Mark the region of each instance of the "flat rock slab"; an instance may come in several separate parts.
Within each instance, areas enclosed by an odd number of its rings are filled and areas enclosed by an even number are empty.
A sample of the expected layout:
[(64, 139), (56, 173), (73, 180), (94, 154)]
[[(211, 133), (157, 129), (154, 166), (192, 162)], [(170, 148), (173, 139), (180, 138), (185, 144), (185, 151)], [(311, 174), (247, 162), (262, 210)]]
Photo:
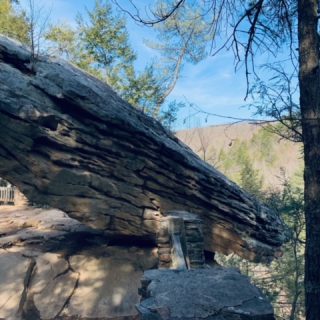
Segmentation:
[(42, 243), (51, 238), (55, 238), (74, 232), (89, 232), (94, 233), (95, 231), (88, 227), (69, 217), (67, 214), (60, 210), (54, 209), (47, 209), (24, 206), (0, 206), (0, 248), (5, 248), (16, 245), (26, 243)]
[(272, 307), (260, 290), (251, 284), (248, 277), (242, 275), (235, 269), (227, 269), (219, 267), (207, 269), (201, 269), (186, 271), (162, 270), (149, 270), (144, 273), (144, 281), (149, 283), (146, 294), (147, 298), (144, 299), (138, 307), (143, 320), (185, 320), (189, 319), (198, 320), (202, 319), (211, 320), (274, 320)]
[(0, 320), (43, 320), (48, 319), (79, 320), (84, 319), (133, 320), (139, 318), (138, 312), (135, 306), (140, 300), (138, 290), (143, 272), (157, 266), (157, 258), (156, 251), (151, 247), (122, 240), (120, 244), (118, 239), (113, 239), (70, 218), (63, 212), (59, 210), (24, 207), (0, 207)]

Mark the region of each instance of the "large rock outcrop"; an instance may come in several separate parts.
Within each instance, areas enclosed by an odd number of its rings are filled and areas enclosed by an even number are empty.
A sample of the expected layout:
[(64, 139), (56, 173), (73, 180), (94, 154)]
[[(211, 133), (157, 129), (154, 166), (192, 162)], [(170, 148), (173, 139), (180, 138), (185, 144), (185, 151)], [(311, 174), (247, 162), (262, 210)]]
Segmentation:
[(227, 253), (233, 251), (250, 260), (270, 260), (283, 242), (282, 225), (278, 217), (212, 167), (200, 160), (192, 151), (154, 120), (133, 108), (121, 99), (105, 84), (64, 61), (43, 56), (33, 60), (29, 51), (11, 40), (1, 37), (0, 45), (0, 176), (19, 187), (31, 202), (49, 205), (67, 212), (70, 216), (88, 225), (120, 235), (132, 235), (153, 240), (158, 229), (158, 218), (168, 210), (186, 210), (200, 215), (204, 222), (205, 245), (207, 250)]

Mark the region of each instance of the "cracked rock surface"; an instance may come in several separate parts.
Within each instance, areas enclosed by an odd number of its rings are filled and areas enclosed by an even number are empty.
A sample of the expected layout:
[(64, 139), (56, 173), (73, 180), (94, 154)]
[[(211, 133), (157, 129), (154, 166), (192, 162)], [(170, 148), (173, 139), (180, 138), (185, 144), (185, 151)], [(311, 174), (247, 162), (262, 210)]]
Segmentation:
[(166, 270), (150, 270), (145, 272), (142, 283), (147, 283), (144, 293), (144, 299), (139, 306), (143, 320), (185, 320), (189, 319), (198, 320), (202, 319), (213, 320), (274, 320), (272, 305), (266, 299), (260, 290), (251, 284), (248, 277), (241, 275), (236, 269), (227, 269), (218, 267), (207, 269), (199, 269), (186, 271)]
[(157, 264), (156, 254), (152, 247), (146, 247), (129, 239), (127, 243), (121, 242), (89, 228), (70, 218), (63, 212), (58, 210), (22, 207), (20, 208), (0, 206), (0, 320), (25, 320), (64, 319), (68, 320), (93, 319), (112, 319), (117, 320), (140, 319), (135, 306), (139, 301), (138, 289), (144, 270), (154, 268)]

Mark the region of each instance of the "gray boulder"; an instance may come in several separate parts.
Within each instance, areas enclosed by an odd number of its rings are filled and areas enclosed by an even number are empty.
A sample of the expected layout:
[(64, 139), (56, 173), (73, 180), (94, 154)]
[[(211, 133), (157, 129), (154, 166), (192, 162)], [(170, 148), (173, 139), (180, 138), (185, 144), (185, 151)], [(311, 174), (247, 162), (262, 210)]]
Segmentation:
[(273, 309), (271, 305), (261, 291), (250, 283), (249, 278), (240, 274), (237, 270), (216, 267), (208, 269), (199, 269), (186, 271), (166, 270), (150, 270), (145, 272), (142, 282), (141, 293), (143, 297), (141, 302), (137, 307), (143, 320), (215, 320), (274, 320)]

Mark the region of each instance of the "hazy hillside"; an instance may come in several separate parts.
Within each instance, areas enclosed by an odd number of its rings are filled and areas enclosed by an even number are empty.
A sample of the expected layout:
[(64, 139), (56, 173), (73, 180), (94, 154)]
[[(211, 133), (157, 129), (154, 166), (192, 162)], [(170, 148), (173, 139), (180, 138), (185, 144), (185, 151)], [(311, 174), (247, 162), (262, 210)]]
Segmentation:
[(283, 174), (297, 184), (301, 184), (303, 164), (300, 144), (287, 141), (280, 138), (269, 130), (260, 126), (246, 123), (240, 124), (212, 126), (208, 127), (185, 130), (177, 132), (177, 136), (192, 149), (202, 158), (224, 173), (234, 181), (239, 182), (246, 169), (252, 168), (257, 178), (261, 180), (262, 188), (277, 187), (281, 185), (281, 178)]

